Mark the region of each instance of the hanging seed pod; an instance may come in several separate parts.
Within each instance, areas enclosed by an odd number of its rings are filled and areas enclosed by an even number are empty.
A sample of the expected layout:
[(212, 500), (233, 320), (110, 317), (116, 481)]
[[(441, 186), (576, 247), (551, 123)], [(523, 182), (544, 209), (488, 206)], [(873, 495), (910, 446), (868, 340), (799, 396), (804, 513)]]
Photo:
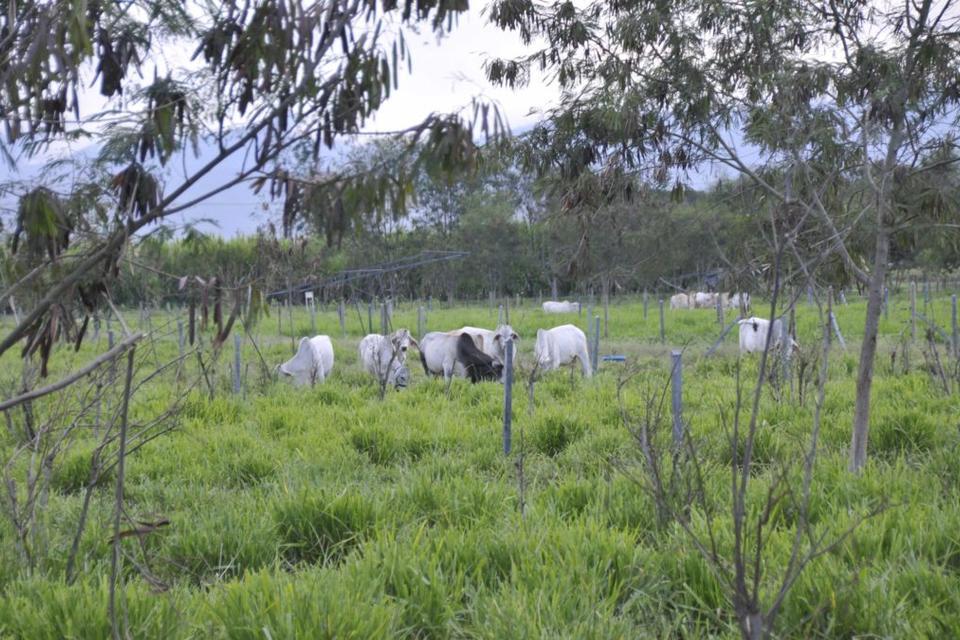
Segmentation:
[(192, 347), (195, 343), (196, 325), (196, 303), (191, 299), (189, 310), (189, 343)]
[(74, 347), (75, 351), (79, 351), (81, 345), (89, 324), (90, 316), (85, 314), (83, 322), (78, 333), (77, 334)]

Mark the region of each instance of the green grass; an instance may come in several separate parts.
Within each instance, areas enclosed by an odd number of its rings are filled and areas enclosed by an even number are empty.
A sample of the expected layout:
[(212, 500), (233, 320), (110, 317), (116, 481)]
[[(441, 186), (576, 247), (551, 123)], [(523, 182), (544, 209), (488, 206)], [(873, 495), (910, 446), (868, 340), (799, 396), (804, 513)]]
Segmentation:
[[(515, 387), (514, 453), (502, 455), (502, 386), (454, 381), (449, 391), (412, 361), (412, 387), (379, 400), (375, 383), (357, 367), (356, 344), (361, 331), (354, 311), (343, 338), (333, 307), (317, 315), (317, 332), (333, 335), (337, 359), (331, 379), (316, 388), (295, 389), (281, 382), (261, 385), (254, 350), (244, 346), (244, 395), (231, 395), (228, 370), (233, 343), (213, 369), (214, 399), (202, 387), (185, 402), (176, 430), (147, 444), (127, 461), (126, 511), (138, 520), (169, 519), (171, 524), (142, 539), (125, 539), (124, 550), (167, 587), (157, 591), (127, 562), (121, 592), (132, 638), (501, 638), (738, 637), (728, 592), (682, 530), (671, 522), (659, 527), (651, 497), (618, 469), (639, 470), (636, 446), (621, 422), (615, 387), (622, 364), (604, 363), (593, 381), (560, 370), (544, 377), (529, 408), (525, 383)], [(785, 603), (777, 628), (782, 637), (954, 637), (960, 633), (960, 401), (939, 391), (924, 371), (918, 345), (908, 375), (890, 367), (889, 355), (908, 324), (908, 301), (898, 299), (882, 322), (868, 467), (858, 478), (846, 472), (863, 302), (835, 310), (849, 347), (833, 349), (810, 517), (819, 532), (839, 533), (875, 507), (887, 507), (804, 573)], [(80, 546), (80, 578), (70, 587), (63, 581), (66, 557), (83, 498), (94, 440), (85, 433), (52, 462), (51, 488), (32, 571), (19, 558), (11, 526), (0, 518), (0, 638), (107, 638), (111, 505), (116, 475), (108, 474), (94, 491), (89, 526)], [(644, 372), (624, 391), (628, 408), (639, 408), (642, 384), (658, 384), (668, 373), (670, 347), (684, 347), (684, 412), (702, 457), (708, 504), (719, 510), (728, 502), (731, 454), (720, 415), (733, 409), (737, 334), (712, 358), (702, 356), (720, 331), (713, 311), (666, 311), (668, 344), (660, 345), (656, 302), (644, 320), (641, 303), (633, 301), (610, 307), (609, 338), (601, 340), (601, 353), (621, 353)], [(800, 481), (797, 466), (812, 425), (812, 398), (800, 405), (795, 391), (779, 401), (768, 387), (762, 396), (749, 507), (756, 513), (778, 468), (791, 465), (790, 482)], [(789, 554), (797, 512), (786, 504), (771, 517), (763, 592), (771, 594)], [(573, 321), (586, 329), (586, 316), (547, 316), (530, 303), (511, 311), (511, 323), (521, 336), (520, 372), (530, 365), (535, 329)], [(496, 311), (483, 306), (437, 307), (428, 317), (428, 329), (495, 325)], [(141, 390), (131, 411), (136, 421), (162, 412), (174, 390), (172, 373)], [(255, 329), (270, 367), (290, 356), (290, 334), (278, 336), (275, 314)], [(75, 352), (60, 347), (51, 364), (53, 379), (106, 348), (104, 338)], [(814, 310), (801, 303), (797, 319), (801, 346), (814, 347), (820, 331)], [(153, 351), (143, 350), (141, 375), (178, 352), (174, 333)], [(733, 541), (728, 515), (714, 521), (718, 547), (728, 553)], [(416, 328), (416, 306), (398, 307), (393, 325)], [(7, 385), (20, 374), (14, 354), (5, 356), (0, 382)], [(516, 469), (519, 451), (524, 451), (525, 512), (521, 514)], [(927, 316), (949, 319), (949, 297), (935, 299)], [(311, 333), (311, 316), (298, 309), (294, 334)], [(7, 460), (18, 443), (3, 429), (0, 451)], [(755, 358), (741, 363), (745, 385), (757, 374)], [(703, 534), (705, 514), (694, 508), (692, 526)], [(196, 361), (188, 361), (186, 378), (196, 375)], [(10, 470), (22, 479), (25, 459)]]

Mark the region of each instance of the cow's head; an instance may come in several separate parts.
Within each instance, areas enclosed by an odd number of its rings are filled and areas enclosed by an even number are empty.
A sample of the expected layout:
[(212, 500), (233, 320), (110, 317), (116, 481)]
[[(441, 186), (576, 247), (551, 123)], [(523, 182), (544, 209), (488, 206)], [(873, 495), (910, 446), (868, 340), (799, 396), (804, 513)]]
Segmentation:
[(394, 332), (390, 337), (392, 347), (395, 354), (402, 359), (405, 355), (410, 345), (412, 345), (419, 349), (419, 344), (410, 334), (409, 330), (402, 328)]
[(519, 338), (518, 334), (514, 331), (510, 325), (501, 325), (496, 329), (493, 339), (497, 347), (497, 351), (505, 354), (505, 347), (507, 340), (512, 340), (515, 346), (514, 353), (516, 354)]
[(277, 372), (285, 377), (292, 378), (294, 383), (301, 386), (310, 385), (323, 381), (323, 369), (310, 343), (308, 338), (304, 337), (300, 341), (297, 352), (292, 358), (277, 366)]

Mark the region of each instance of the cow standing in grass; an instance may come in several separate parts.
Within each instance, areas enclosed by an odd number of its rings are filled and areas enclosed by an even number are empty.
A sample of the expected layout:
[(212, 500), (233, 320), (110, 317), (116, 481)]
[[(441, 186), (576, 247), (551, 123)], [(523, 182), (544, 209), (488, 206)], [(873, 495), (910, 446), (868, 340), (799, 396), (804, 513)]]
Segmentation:
[(405, 366), (407, 351), (411, 345), (419, 349), (419, 345), (407, 329), (399, 329), (389, 335), (369, 334), (360, 341), (358, 349), (361, 366), (369, 373), (375, 376), (383, 388), (391, 384), (398, 388), (406, 387), (408, 383), (408, 374)]
[(542, 303), (542, 308), (545, 313), (578, 313), (580, 310), (580, 303), (576, 302), (562, 301), (546, 301)]
[(474, 344), (484, 353), (501, 365), (505, 365), (506, 359), (506, 344), (509, 339), (514, 341), (514, 365), (516, 365), (516, 356), (519, 343), (519, 336), (510, 325), (501, 325), (495, 330), (491, 330), (467, 326), (451, 332), (455, 334), (469, 334), (473, 340)]
[(556, 369), (565, 364), (572, 364), (575, 360), (579, 360), (582, 371), (584, 377), (591, 377), (592, 373), (586, 335), (582, 330), (573, 325), (568, 324), (546, 330), (538, 329), (534, 353), (538, 368), (543, 371)]
[[(739, 345), (741, 353), (748, 353), (763, 352), (766, 347), (768, 333), (771, 329), (771, 322), (765, 318), (749, 317), (738, 321), (739, 327)], [(788, 342), (791, 349), (798, 349), (798, 345), (787, 333), (782, 319), (775, 319), (772, 328), (773, 334), (770, 340), (770, 350), (778, 349)]]
[(277, 367), (278, 372), (283, 376), (290, 377), (297, 386), (313, 385), (319, 382), (322, 383), (331, 373), (334, 362), (334, 352), (331, 339), (326, 335), (318, 335), (311, 338), (301, 338), (296, 354), (290, 359)]
[(690, 308), (690, 297), (685, 293), (679, 293), (671, 296), (669, 305), (671, 309), (686, 309)]
[(449, 382), (453, 376), (469, 378), (473, 383), (483, 380), (499, 380), (503, 373), (503, 365), (480, 349), (470, 334), (457, 332), (430, 332), (423, 337), (420, 343), (420, 357), (426, 374), (442, 375), (445, 381)]

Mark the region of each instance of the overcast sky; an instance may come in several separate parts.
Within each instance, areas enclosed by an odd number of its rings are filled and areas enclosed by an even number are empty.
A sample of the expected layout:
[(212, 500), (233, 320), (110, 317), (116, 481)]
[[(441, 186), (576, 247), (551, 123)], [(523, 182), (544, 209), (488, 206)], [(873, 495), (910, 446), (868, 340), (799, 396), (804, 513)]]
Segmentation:
[[(426, 27), (421, 34), (406, 32), (408, 47), (412, 54), (412, 74), (400, 73), (399, 85), (372, 120), (364, 128), (365, 132), (392, 131), (405, 128), (420, 121), (433, 112), (441, 113), (455, 111), (468, 105), (474, 96), (496, 103), (513, 131), (524, 130), (539, 119), (538, 113), (556, 102), (559, 93), (534, 74), (530, 86), (515, 90), (494, 87), (485, 80), (482, 64), (490, 57), (509, 57), (524, 53), (524, 47), (516, 35), (488, 25), (485, 13), (486, 3), (472, 3), (470, 11), (460, 17), (454, 30), (441, 40)], [(272, 214), (261, 197), (255, 196), (246, 185), (240, 185), (217, 195), (185, 213), (173, 217), (176, 224), (203, 217), (216, 220), (220, 234), (228, 237), (240, 233), (250, 233), (269, 220)], [(210, 158), (191, 158), (189, 152), (183, 162), (176, 160), (167, 165), (165, 182), (172, 186), (180, 183), (191, 170)], [(41, 181), (40, 170), (45, 158), (21, 164), (18, 176), (14, 176), (5, 166), (0, 167), (0, 180), (19, 178)], [(191, 53), (181, 47), (160, 53), (158, 61), (163, 74), (164, 67), (184, 64)], [(205, 181), (206, 186), (221, 184), (236, 174), (238, 161), (219, 168)], [(104, 99), (100, 97), (95, 84), (81, 99), (88, 114), (104, 109)], [(84, 144), (59, 145), (60, 152), (66, 154), (82, 153)], [(9, 213), (16, 204), (15, 198), (9, 197), (0, 198), (0, 205)], [(197, 193), (204, 191), (202, 182), (194, 187)], [(142, 71), (152, 76), (152, 67)], [(361, 135), (361, 142), (370, 139)], [(700, 178), (709, 178), (709, 171)]]
[[(472, 3), (473, 7), (462, 17), (452, 32), (441, 41), (427, 28), (421, 34), (406, 32), (408, 47), (412, 54), (412, 74), (400, 73), (399, 87), (365, 128), (365, 132), (390, 131), (405, 128), (422, 120), (431, 113), (454, 111), (469, 104), (472, 97), (481, 96), (496, 103), (512, 129), (525, 128), (538, 119), (531, 111), (548, 106), (558, 94), (538, 79), (527, 88), (515, 91), (493, 87), (484, 79), (483, 62), (490, 56), (511, 56), (524, 51), (518, 37), (488, 25), (483, 10), (487, 3)], [(177, 222), (199, 218), (212, 218), (218, 222), (220, 233), (226, 236), (251, 232), (270, 218), (262, 199), (256, 196), (244, 185), (217, 195), (203, 204), (178, 217)], [(39, 169), (48, 158), (20, 163), (19, 172), (15, 174), (6, 167), (0, 167), (0, 180), (15, 179), (42, 180)], [(95, 85), (82, 99), (86, 113), (94, 113), (104, 107)], [(160, 67), (176, 64), (187, 53), (179, 50), (160, 55)], [(182, 180), (183, 166), (175, 167), (169, 164), (167, 183), (173, 186)], [(81, 153), (86, 144), (58, 145), (58, 153), (69, 154)], [(211, 180), (224, 181), (236, 171), (231, 165), (217, 171)], [(9, 214), (16, 201), (7, 196), (0, 203)], [(189, 169), (201, 162), (188, 158), (185, 169)], [(144, 73), (152, 74), (152, 70), (144, 69)]]

